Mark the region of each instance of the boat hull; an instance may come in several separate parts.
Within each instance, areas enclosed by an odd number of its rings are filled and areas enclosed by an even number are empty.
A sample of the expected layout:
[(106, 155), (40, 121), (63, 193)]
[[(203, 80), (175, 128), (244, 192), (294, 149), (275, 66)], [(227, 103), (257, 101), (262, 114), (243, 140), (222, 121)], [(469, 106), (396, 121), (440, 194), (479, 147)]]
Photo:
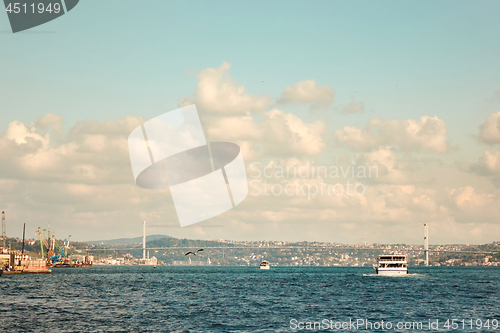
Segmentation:
[(26, 269), (24, 270), (19, 270), (5, 271), (2, 273), (6, 275), (15, 274), (46, 274), (51, 273), (51, 270), (49, 269), (37, 269), (29, 270), (31, 269)]
[(62, 267), (69, 268), (86, 267), (91, 267), (94, 265), (91, 263), (54, 263), (53, 264), (49, 264), (49, 267)]
[(376, 269), (376, 271), (377, 274), (383, 276), (396, 276), (407, 275), (408, 273), (407, 269), (381, 269), (380, 268)]

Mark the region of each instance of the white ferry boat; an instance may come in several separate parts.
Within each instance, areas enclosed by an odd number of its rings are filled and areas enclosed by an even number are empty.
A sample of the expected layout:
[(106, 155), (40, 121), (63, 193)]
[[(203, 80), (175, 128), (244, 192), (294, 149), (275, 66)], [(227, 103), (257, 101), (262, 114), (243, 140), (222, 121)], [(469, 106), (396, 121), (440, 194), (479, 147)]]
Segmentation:
[(391, 255), (379, 255), (377, 260), (377, 264), (373, 267), (376, 271), (377, 274), (387, 276), (395, 276), (408, 274), (407, 259), (406, 255), (398, 254), (393, 254)]
[(269, 270), (270, 268), (270, 263), (267, 261), (262, 261), (260, 265), (260, 269)]

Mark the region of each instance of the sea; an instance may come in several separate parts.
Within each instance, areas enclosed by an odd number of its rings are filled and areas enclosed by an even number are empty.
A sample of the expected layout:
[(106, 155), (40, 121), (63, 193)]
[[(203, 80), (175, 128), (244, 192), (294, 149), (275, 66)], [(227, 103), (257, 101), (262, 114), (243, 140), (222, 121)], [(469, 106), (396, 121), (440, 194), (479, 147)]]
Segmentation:
[(268, 272), (255, 267), (121, 266), (96, 266), (89, 268), (54, 268), (51, 274), (21, 274), (0, 276), (0, 332), (233, 332), (500, 332), (500, 267), (409, 267), (410, 274), (400, 277), (375, 276), (371, 267), (272, 267)]

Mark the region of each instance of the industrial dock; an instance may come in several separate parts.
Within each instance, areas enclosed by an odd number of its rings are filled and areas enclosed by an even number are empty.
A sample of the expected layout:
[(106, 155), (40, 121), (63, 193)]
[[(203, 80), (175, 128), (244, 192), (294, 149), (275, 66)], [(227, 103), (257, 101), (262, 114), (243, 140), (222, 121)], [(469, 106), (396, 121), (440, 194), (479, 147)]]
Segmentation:
[[(7, 247), (6, 240), (5, 211), (2, 211), (2, 243), (0, 243), (0, 276), (4, 275), (28, 273), (33, 274), (46, 274), (52, 272), (51, 268), (58, 267), (70, 268), (83, 267), (92, 267), (93, 263), (93, 257), (90, 257), (88, 251), (85, 257), (71, 261), (68, 259), (69, 237), (63, 241), (62, 246), (57, 243), (54, 235), (50, 233), (50, 223), (47, 236), (45, 237), (40, 227), (36, 230), (40, 240), (40, 251), (37, 257), (34, 258), (25, 253), (25, 242), (26, 224), (23, 225), (23, 232), (22, 247), (20, 251), (13, 248), (11, 246)], [(50, 244), (46, 239), (50, 239)]]

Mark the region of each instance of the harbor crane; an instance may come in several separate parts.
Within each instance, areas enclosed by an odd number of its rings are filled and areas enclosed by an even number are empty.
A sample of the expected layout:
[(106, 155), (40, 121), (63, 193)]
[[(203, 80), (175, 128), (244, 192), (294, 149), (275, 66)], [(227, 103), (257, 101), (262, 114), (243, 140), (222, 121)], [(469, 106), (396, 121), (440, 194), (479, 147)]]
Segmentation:
[(63, 243), (61, 251), (59, 255), (52, 255), (50, 258), (51, 262), (54, 263), (61, 263), (64, 261), (64, 257), (65, 249), (67, 249), (69, 246), (69, 239), (71, 236), (70, 234), (67, 240), (66, 238)]
[(40, 226), (37, 231), (38, 233), (40, 238), (41, 254), (42, 260), (44, 256), (43, 246), (44, 244), (47, 249), (47, 258), (49, 258), (52, 256), (54, 256), (54, 252), (53, 249), (48, 243), (43, 236)]

